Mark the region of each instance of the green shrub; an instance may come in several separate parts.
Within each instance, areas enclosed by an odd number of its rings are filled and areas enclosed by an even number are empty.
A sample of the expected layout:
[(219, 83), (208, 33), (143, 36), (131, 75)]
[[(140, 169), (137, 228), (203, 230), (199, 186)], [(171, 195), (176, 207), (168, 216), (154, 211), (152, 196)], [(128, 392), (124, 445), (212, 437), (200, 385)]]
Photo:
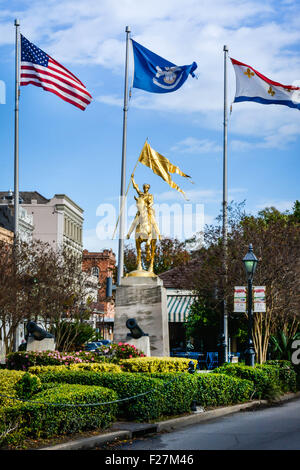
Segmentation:
[(264, 365), (276, 367), (279, 371), (279, 378), (281, 390), (284, 392), (296, 392), (297, 388), (297, 373), (294, 366), (290, 361), (286, 360), (271, 360), (266, 362)]
[(38, 393), (41, 389), (41, 383), (40, 378), (27, 372), (23, 375), (23, 376), (15, 385), (15, 387), (16, 393), (19, 398), (26, 399), (30, 399), (34, 394)]
[(202, 373), (200, 374), (196, 374), (196, 400), (198, 404), (204, 407), (208, 407), (223, 406), (251, 401), (254, 390), (253, 382), (224, 374), (216, 373)]
[[(164, 357), (143, 357), (141, 358), (134, 358), (120, 361), (121, 366), (123, 371), (128, 372), (134, 372), (153, 373), (160, 372), (164, 373), (173, 372), (188, 372), (188, 365), (191, 360), (186, 358)], [(197, 366), (197, 361), (194, 359), (194, 365)]]
[(71, 364), (68, 366), (53, 365), (47, 366), (35, 366), (29, 367), (30, 373), (39, 375), (38, 374), (46, 372), (54, 371), (55, 372), (69, 370), (84, 370), (98, 372), (106, 372), (121, 373), (122, 371), (121, 367), (116, 364), (102, 362), (104, 363), (89, 363)]
[(18, 381), (24, 376), (24, 372), (20, 371), (14, 371), (3, 369), (0, 372), (0, 407), (10, 406), (15, 403), (14, 399), (7, 398), (4, 396), (12, 397), (16, 397), (17, 393), (15, 387)]
[(122, 371), (121, 367), (117, 364), (111, 363), (101, 362), (103, 363), (86, 363), (72, 364), (69, 366), (70, 370), (88, 370), (96, 372), (106, 372), (121, 373)]
[(31, 351), (18, 351), (20, 352), (9, 353), (6, 358), (6, 364), (8, 369), (27, 371), (29, 367), (33, 366), (56, 365), (67, 365), (85, 362), (95, 363), (98, 362), (103, 362), (104, 358), (92, 352), (84, 351), (64, 353), (57, 351), (43, 351), (39, 352)]
[[(62, 384), (36, 394), (34, 401), (22, 403), (5, 409), (4, 416), (7, 422), (12, 421), (19, 420), (19, 429), (14, 433), (9, 434), (6, 439), (6, 443), (20, 441), (26, 437), (36, 438), (43, 437), (52, 437), (95, 429), (105, 429), (114, 421), (117, 408), (117, 403), (107, 403), (103, 405), (95, 405), (96, 403), (109, 402), (116, 400), (117, 396), (115, 392), (106, 388), (95, 386), (90, 386)], [(85, 404), (85, 406), (62, 406), (65, 404)]]
[(279, 395), (281, 391), (279, 376), (279, 370), (273, 366), (263, 366), (257, 365), (253, 367), (237, 364), (227, 364), (213, 370), (213, 373), (219, 373), (228, 375), (252, 381), (254, 384), (254, 397), (260, 399), (272, 399)]
[(162, 404), (161, 402), (162, 409), (161, 411), (163, 415), (177, 415), (189, 412), (191, 411), (191, 405), (193, 400), (195, 400), (196, 376), (201, 374), (177, 373), (151, 373), (150, 377), (161, 380), (163, 384), (163, 387), (161, 396)]
[(145, 376), (141, 374), (125, 373), (102, 373), (91, 371), (65, 369), (54, 367), (42, 367), (38, 370), (35, 368), (30, 368), (31, 373), (37, 373), (42, 383), (62, 383), (92, 385), (107, 387), (113, 390), (117, 393), (119, 399), (125, 399), (137, 395), (144, 394), (133, 399), (120, 402), (118, 412), (118, 416), (131, 420), (142, 421), (156, 419), (162, 414), (162, 401), (156, 389), (162, 389), (162, 383), (157, 379)]

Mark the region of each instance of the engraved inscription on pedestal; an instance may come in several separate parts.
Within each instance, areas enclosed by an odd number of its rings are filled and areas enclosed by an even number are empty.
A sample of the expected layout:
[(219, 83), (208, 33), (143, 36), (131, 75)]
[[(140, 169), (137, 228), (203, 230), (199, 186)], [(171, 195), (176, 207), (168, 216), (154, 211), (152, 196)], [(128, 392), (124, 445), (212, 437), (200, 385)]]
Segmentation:
[(114, 342), (129, 342), (127, 336), (128, 331), (126, 327), (126, 321), (131, 318), (135, 318), (141, 329), (149, 335), (151, 356), (169, 356), (169, 337), (168, 326), (167, 303), (166, 290), (161, 279), (157, 277), (129, 277), (122, 279), (121, 284), (116, 290), (115, 318), (114, 331)]

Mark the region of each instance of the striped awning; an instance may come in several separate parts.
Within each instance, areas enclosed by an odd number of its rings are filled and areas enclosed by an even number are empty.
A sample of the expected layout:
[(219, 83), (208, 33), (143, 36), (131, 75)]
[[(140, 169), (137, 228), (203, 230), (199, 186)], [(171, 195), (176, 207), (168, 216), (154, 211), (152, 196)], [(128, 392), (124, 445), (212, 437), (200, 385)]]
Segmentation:
[(189, 314), (190, 308), (195, 298), (194, 294), (188, 291), (184, 291), (180, 292), (180, 290), (174, 292), (170, 292), (169, 293), (167, 289), (167, 299), (168, 321), (171, 322), (185, 322)]

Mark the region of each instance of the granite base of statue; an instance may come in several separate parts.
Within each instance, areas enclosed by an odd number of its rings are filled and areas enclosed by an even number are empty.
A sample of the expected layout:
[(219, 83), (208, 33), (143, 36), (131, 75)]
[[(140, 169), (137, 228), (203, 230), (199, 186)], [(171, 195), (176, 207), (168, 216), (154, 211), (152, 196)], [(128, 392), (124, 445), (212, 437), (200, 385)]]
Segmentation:
[(26, 338), (27, 339), (26, 344), (26, 351), (54, 351), (56, 347), (55, 338), (52, 334), (49, 333), (45, 330), (40, 327), (34, 322), (31, 321), (26, 324), (27, 333)]
[[(161, 279), (155, 276), (151, 277), (146, 277), (131, 276), (122, 278), (121, 283), (116, 289), (115, 311), (114, 334), (114, 342), (125, 342), (133, 345), (147, 356), (155, 356), (162, 357), (169, 356), (169, 337), (166, 290)], [(131, 319), (134, 319), (141, 329), (148, 334), (135, 339), (133, 335), (128, 337), (126, 329), (126, 322)]]

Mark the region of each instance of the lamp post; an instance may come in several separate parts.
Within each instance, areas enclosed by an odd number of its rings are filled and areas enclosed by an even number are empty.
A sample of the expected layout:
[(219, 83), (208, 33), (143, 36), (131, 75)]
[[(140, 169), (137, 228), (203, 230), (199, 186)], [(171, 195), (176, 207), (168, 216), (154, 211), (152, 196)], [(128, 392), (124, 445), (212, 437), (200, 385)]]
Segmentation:
[(247, 348), (245, 352), (245, 364), (253, 367), (255, 362), (255, 351), (253, 345), (253, 339), (252, 335), (253, 325), (252, 297), (253, 287), (253, 278), (258, 262), (258, 260), (253, 252), (252, 244), (249, 244), (248, 252), (243, 259), (245, 269), (248, 283), (248, 344)]

